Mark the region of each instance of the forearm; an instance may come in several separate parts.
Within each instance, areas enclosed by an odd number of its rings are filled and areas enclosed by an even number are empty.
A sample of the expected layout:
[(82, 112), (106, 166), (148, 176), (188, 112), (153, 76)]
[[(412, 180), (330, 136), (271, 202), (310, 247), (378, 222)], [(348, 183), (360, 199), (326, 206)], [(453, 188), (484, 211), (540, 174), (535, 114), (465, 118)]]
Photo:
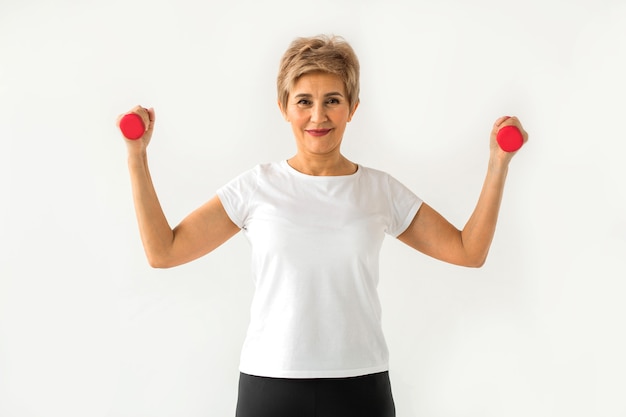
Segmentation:
[(487, 257), (495, 232), (503, 195), (506, 178), (508, 171), (508, 164), (493, 158), (490, 160), (487, 172), (477, 204), (473, 212), (461, 233), (462, 244), (470, 263), (475, 266), (479, 266), (483, 265)]
[(524, 144), (528, 139), (528, 135), (515, 117), (504, 116), (496, 120), (492, 129), (490, 140), (490, 157), (487, 172), (477, 204), (465, 227), (461, 231), (428, 205), (424, 203), (407, 229), (398, 237), (401, 241), (423, 253), (437, 259), (457, 265), (472, 267), (479, 267), (483, 265), (486, 259), (494, 236), (510, 162), (515, 153), (503, 151), (497, 143), (497, 133), (503, 125), (514, 125), (522, 132)]
[(140, 154), (129, 154), (128, 161), (134, 205), (140, 233), (145, 252), (149, 262), (153, 266), (158, 264), (158, 260), (164, 256), (172, 245), (173, 239), (173, 232), (165, 216), (157, 196), (148, 168), (147, 155), (144, 153)]

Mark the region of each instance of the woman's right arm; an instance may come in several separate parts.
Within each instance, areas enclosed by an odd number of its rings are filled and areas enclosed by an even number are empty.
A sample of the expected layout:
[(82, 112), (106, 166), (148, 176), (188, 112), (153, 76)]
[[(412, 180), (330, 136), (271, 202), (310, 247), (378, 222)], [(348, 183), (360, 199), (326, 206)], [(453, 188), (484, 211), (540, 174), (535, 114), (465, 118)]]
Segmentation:
[(205, 255), (219, 246), (240, 230), (229, 218), (217, 195), (187, 216), (179, 225), (172, 230), (163, 212), (150, 175), (147, 158), (147, 148), (154, 128), (155, 114), (153, 109), (147, 109), (137, 106), (131, 111), (141, 115), (148, 127), (144, 135), (138, 140), (125, 139), (128, 150), (128, 162), (135, 210), (142, 242), (149, 264), (156, 268), (168, 268), (186, 263)]

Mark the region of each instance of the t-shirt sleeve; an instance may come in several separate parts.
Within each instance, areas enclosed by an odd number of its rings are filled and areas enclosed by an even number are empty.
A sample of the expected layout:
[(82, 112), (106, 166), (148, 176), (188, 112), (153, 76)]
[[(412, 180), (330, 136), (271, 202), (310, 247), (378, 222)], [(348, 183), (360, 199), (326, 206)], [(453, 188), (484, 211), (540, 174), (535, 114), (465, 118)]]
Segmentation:
[(409, 226), (417, 213), (423, 202), (419, 197), (403, 184), (391, 176), (388, 176), (388, 183), (390, 210), (390, 223), (387, 232), (391, 236), (396, 237), (403, 233)]
[(239, 175), (221, 187), (217, 189), (216, 193), (230, 219), (240, 228), (245, 228), (247, 219), (248, 219), (250, 210), (250, 202), (258, 186), (258, 169), (254, 168)]

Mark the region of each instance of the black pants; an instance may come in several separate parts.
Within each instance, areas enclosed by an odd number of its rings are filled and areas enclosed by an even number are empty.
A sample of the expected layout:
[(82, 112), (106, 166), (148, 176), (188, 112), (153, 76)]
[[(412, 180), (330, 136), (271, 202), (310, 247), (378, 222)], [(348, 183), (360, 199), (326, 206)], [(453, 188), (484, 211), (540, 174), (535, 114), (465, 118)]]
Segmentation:
[(241, 373), (239, 384), (239, 394), (237, 406), (236, 417), (395, 417), (395, 409), (388, 372), (383, 372), (369, 375), (346, 378), (298, 379), (271, 378), (254, 376)]

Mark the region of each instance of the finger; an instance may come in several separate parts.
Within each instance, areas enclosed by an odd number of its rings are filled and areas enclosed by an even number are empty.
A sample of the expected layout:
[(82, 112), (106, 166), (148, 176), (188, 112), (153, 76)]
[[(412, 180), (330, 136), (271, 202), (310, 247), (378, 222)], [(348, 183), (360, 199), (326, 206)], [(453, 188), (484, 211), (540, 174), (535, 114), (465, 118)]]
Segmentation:
[(517, 116), (511, 116), (513, 117), (509, 117), (498, 127), (501, 128), (505, 126), (513, 126), (517, 128), (521, 132), (523, 139), (523, 143), (527, 143), (529, 135), (528, 134), (523, 127), (520, 121)]
[(515, 116), (511, 116), (505, 121), (507, 125), (520, 125), (519, 119)]
[(151, 109), (145, 109), (145, 113), (146, 129), (147, 132), (151, 132), (153, 130), (155, 121), (155, 113), (153, 108), (149, 108)]
[(151, 118), (149, 110), (139, 105), (136, 105), (131, 111), (131, 113), (134, 113), (140, 116), (144, 124), (145, 130), (147, 131), (151, 126)]
[(135, 105), (130, 111), (130, 112), (135, 113), (141, 113), (146, 110), (140, 105)]
[(494, 122), (494, 128), (498, 128), (507, 120), (511, 118), (510, 116), (503, 116), (499, 118)]
[(524, 132), (524, 130), (521, 123), (517, 117), (513, 116), (506, 120), (501, 127), (506, 126), (514, 126), (518, 128), (523, 134)]

